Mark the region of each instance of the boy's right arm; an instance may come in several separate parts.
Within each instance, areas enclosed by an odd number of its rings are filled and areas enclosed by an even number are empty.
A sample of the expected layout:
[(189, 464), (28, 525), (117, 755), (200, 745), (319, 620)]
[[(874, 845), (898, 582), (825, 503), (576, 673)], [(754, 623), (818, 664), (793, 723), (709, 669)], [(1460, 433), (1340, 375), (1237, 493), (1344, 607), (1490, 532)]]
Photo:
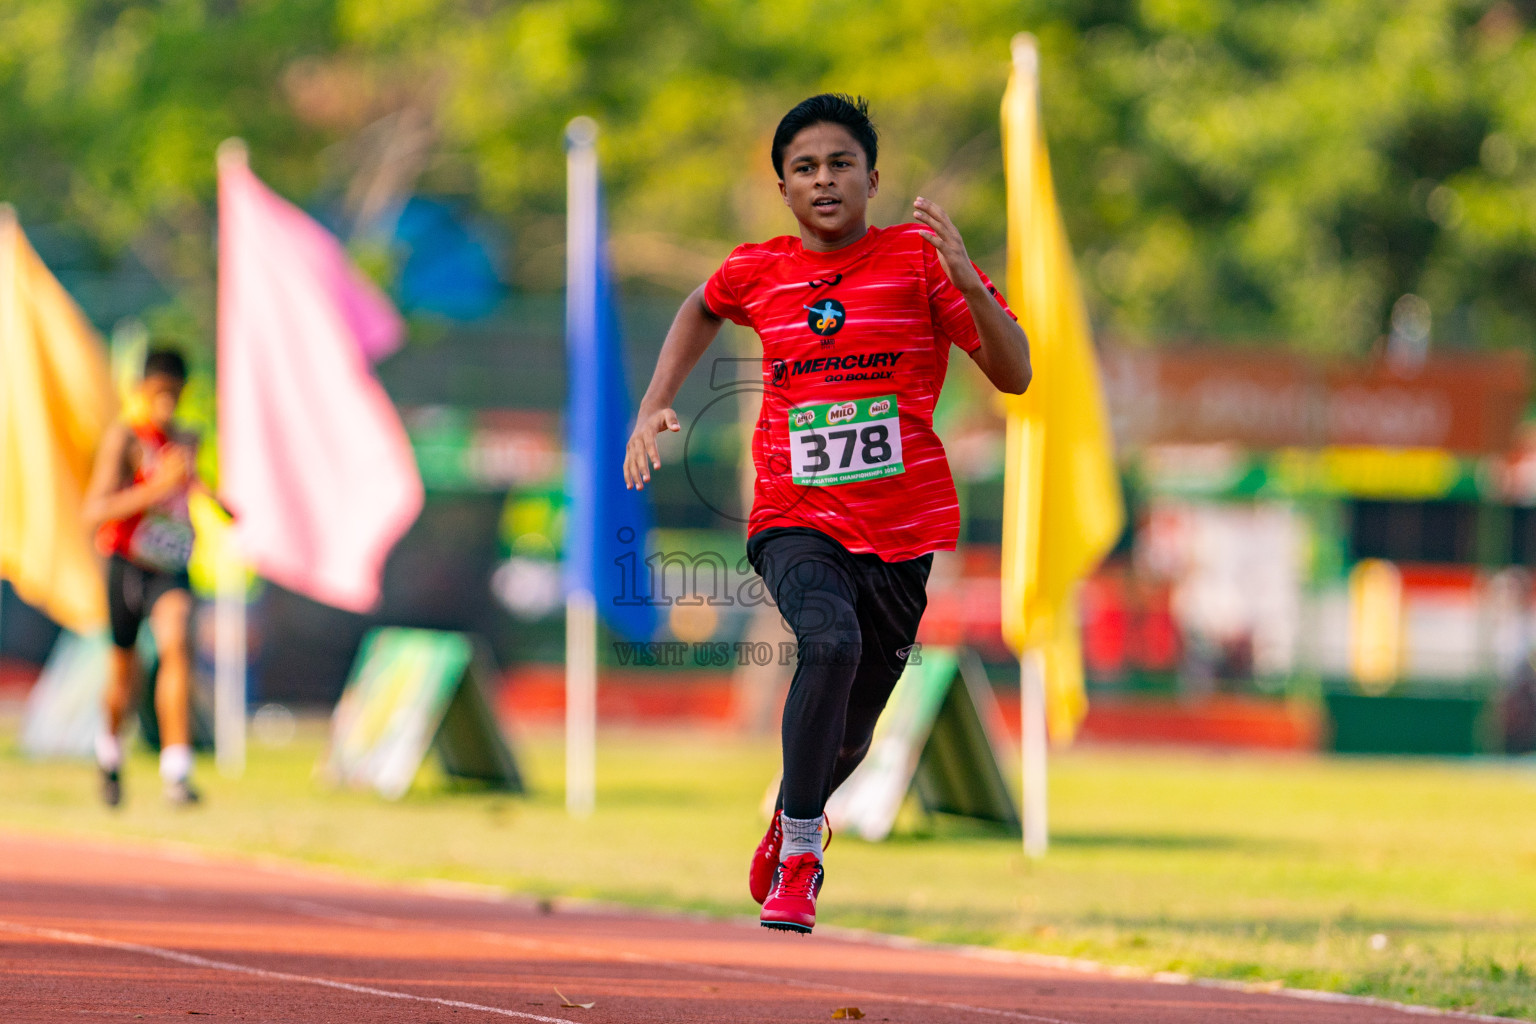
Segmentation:
[(91, 477), (82, 504), (82, 518), (88, 529), (94, 530), (107, 521), (125, 519), (142, 512), (170, 496), (188, 479), (191, 469), (189, 460), (179, 447), (173, 448), (159, 463), (148, 481), (126, 487), (122, 486), (128, 446), (132, 439), (132, 432), (120, 422), (110, 428), (97, 453)]
[(704, 302), (705, 285), (700, 285), (683, 303), (664, 341), (652, 379), (639, 408), (636, 424), (627, 445), (624, 466), (626, 487), (641, 490), (650, 479), (651, 470), (661, 468), (656, 436), (664, 431), (679, 432), (680, 424), (672, 404), (681, 385), (718, 333), (722, 320), (708, 309)]

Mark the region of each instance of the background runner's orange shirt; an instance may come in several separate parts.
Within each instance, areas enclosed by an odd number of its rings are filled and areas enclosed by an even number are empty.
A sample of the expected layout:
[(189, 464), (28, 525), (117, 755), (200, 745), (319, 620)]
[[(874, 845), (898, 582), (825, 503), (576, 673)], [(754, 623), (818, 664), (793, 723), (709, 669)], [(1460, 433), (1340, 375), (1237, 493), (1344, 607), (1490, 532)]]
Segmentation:
[[(755, 330), (762, 340), (764, 396), (752, 445), (756, 479), (748, 535), (772, 526), (806, 526), (833, 536), (850, 551), (897, 561), (955, 547), (959, 524), (957, 499), (943, 447), (932, 427), (934, 407), (944, 381), (951, 343), (972, 354), (981, 343), (964, 296), (949, 280), (935, 250), (919, 236), (919, 224), (870, 229), (860, 241), (831, 253), (810, 252), (792, 235), (738, 247), (706, 284), (704, 302), (714, 314)], [(789, 422), (791, 409), (895, 394), (899, 411), (903, 473), (825, 486), (795, 484)], [(1009, 308), (984, 274), (982, 279), (1002, 307)]]

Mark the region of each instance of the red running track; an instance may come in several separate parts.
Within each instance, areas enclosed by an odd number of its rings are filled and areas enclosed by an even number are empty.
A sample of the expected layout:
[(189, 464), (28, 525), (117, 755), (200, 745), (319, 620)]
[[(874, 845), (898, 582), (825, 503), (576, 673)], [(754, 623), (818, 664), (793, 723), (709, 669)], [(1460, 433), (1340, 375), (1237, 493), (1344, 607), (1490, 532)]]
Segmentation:
[[(1256, 1024), (1402, 1024), (1425, 1018), (1401, 1008), (1118, 977), (1050, 961), (819, 933), (809, 938), (759, 929), (750, 921), (718, 921), (600, 909), (542, 906), (532, 901), (373, 885), (316, 870), (265, 866), (170, 849), (0, 834), (0, 1019), (10, 1022), (187, 1021), (295, 1022), (461, 1024), (512, 1020), (604, 1024), (828, 1021), (837, 1007), (858, 1006), (868, 1021), (910, 1024), (1080, 1024), (1241, 1021)], [(562, 1007), (556, 988), (575, 1003), (595, 1002), (590, 1009)]]

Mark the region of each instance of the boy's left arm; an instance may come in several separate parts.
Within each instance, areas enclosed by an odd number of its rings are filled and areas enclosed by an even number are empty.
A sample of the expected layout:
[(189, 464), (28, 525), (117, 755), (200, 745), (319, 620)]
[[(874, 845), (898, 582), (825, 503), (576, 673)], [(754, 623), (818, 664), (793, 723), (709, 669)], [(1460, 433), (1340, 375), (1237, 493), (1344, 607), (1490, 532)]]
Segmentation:
[(233, 519), (234, 514), (215, 491), (207, 483), (196, 468), (197, 459), (201, 443), (201, 436), (196, 430), (182, 429), (177, 432), (177, 443), (185, 449), (189, 466), (191, 467), (188, 485), (189, 491), (199, 493), (212, 500), (225, 515)]
[(932, 201), (919, 197), (914, 201), (914, 218), (928, 229), (918, 233), (936, 250), (945, 273), (964, 297), (981, 342), (972, 357), (992, 383), (1002, 392), (1022, 395), (1030, 384), (1032, 375), (1027, 338), (1022, 328), (993, 296), (968, 256), (962, 236), (942, 208)]

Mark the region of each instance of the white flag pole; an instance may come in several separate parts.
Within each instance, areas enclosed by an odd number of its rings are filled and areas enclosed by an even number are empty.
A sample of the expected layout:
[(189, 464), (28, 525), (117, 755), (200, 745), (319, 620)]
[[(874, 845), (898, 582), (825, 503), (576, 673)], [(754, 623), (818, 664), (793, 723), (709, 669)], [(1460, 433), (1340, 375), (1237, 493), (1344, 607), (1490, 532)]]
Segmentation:
[[(1023, 848), (1027, 857), (1043, 857), (1048, 847), (1048, 743), (1043, 652), (1037, 649), (1025, 650), (1020, 660)], [(1020, 32), (1011, 39), (1011, 53), (1015, 75), (1027, 82), (1034, 105), (1034, 118), (1038, 118), (1039, 87), (1037, 43), (1033, 34)], [(1025, 440), (1029, 453), (1031, 475), (1038, 475), (1042, 440), (1035, 431), (1043, 429), (1043, 425), (1038, 425)], [(1020, 211), (1030, 215), (1029, 201), (1034, 191), (1026, 180)], [(1034, 532), (1032, 557), (1037, 557), (1040, 541), (1037, 528)], [(1027, 161), (1022, 173), (1032, 177), (1035, 167)], [(1027, 229), (1020, 232), (1021, 239), (1034, 237), (1035, 231)], [(1039, 131), (1032, 118), (1031, 130)]]
[(215, 762), (221, 774), (231, 778), (243, 776), (246, 760), (247, 696), (247, 605), (246, 570), (235, 550), (218, 552), (216, 573), (214, 618), (215, 634)]
[[(596, 646), (596, 598), (590, 591), (581, 588), (568, 594), (566, 608), (566, 802), (568, 814), (581, 818), (591, 814), (595, 806), (595, 746), (597, 669)], [(598, 241), (596, 123), (589, 117), (577, 117), (568, 124), (567, 265), (567, 332), (595, 331), (597, 245)], [(580, 458), (582, 453), (568, 452), (566, 458)]]
[(1023, 837), (1024, 853), (1031, 858), (1043, 857), (1048, 847), (1048, 744), (1043, 653), (1037, 650), (1028, 650), (1021, 659), (1021, 729), (1022, 751)]
[[(247, 571), (234, 536), (227, 536), (216, 553), (214, 617), (215, 637), (214, 708), (215, 760), (220, 773), (231, 778), (242, 777), (246, 762), (247, 702)], [(229, 166), (248, 166), (248, 150), (243, 140), (230, 137), (217, 148), (216, 159), (220, 169)]]
[(566, 600), (566, 807), (571, 816), (587, 817), (595, 808), (595, 743), (597, 671), (596, 658), (596, 603), (592, 593), (576, 590)]

